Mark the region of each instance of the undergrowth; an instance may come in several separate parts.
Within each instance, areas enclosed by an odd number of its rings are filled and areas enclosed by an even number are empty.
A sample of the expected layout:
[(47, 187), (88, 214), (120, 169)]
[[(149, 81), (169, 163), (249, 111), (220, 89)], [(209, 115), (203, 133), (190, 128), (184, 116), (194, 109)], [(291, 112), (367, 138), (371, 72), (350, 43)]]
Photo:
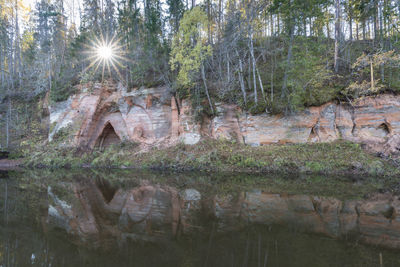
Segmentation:
[(145, 152), (140, 150), (139, 146), (134, 143), (113, 145), (103, 150), (96, 150), (83, 152), (74, 148), (64, 148), (48, 146), (30, 153), (26, 158), (26, 165), (37, 167), (67, 167), (71, 168), (86, 167), (129, 168), (156, 169), (223, 171), (256, 172), (314, 173), (329, 174), (347, 174), (352, 173), (356, 174), (381, 175), (390, 176), (399, 174), (398, 170), (392, 165), (382, 159), (363, 150), (359, 144), (342, 141), (328, 143), (272, 145), (253, 147), (233, 142), (218, 140), (204, 140), (195, 145), (185, 145), (181, 143), (167, 148), (153, 148)]

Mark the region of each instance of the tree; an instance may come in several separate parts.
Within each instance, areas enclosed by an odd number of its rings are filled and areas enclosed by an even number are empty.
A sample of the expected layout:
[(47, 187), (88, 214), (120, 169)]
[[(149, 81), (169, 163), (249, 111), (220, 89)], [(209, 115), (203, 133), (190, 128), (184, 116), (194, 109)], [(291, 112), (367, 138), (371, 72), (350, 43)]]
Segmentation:
[(195, 86), (198, 79), (198, 76), (201, 72), (201, 77), (206, 95), (212, 112), (213, 112), (213, 108), (207, 86), (207, 82), (205, 76), (205, 72), (204, 63), (207, 58), (212, 55), (212, 50), (211, 45), (207, 44), (208, 36), (204, 36), (208, 28), (208, 19), (206, 14), (200, 7), (196, 7), (191, 10), (186, 12), (185, 13), (181, 21), (179, 30), (173, 39), (170, 63), (172, 71), (178, 70), (177, 79), (178, 87), (190, 91)]
[(168, 17), (170, 25), (172, 29), (172, 33), (174, 34), (177, 33), (177, 32), (179, 28), (179, 24), (184, 12), (184, 4), (182, 0), (167, 0), (169, 15)]
[(334, 63), (334, 69), (337, 74), (339, 70), (339, 50), (341, 34), (341, 5), (340, 0), (335, 0), (335, 44)]

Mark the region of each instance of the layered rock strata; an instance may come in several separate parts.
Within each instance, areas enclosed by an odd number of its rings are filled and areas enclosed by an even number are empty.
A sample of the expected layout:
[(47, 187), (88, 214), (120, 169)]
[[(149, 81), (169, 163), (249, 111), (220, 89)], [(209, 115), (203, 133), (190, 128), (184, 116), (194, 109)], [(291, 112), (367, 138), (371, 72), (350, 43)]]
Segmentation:
[(384, 95), (363, 98), (351, 103), (327, 103), (321, 106), (307, 108), (303, 111), (289, 116), (264, 114), (258, 115), (251, 115), (243, 112), (238, 106), (216, 103), (217, 116), (211, 118), (207, 117), (197, 118), (193, 109), (188, 100), (180, 100), (171, 95), (166, 87), (133, 90), (129, 92), (122, 86), (108, 82), (101, 84), (87, 84), (78, 88), (79, 93), (70, 97), (67, 101), (50, 106), (50, 126), (49, 141), (60, 139), (67, 145), (91, 148), (116, 142), (126, 140), (138, 142), (145, 144), (153, 144), (165, 141), (173, 142), (180, 140), (187, 144), (195, 144), (204, 137), (219, 138), (234, 140), (255, 146), (264, 144), (287, 143), (328, 142), (341, 139), (367, 144), (369, 148), (387, 155), (399, 154), (400, 142), (400, 96)]

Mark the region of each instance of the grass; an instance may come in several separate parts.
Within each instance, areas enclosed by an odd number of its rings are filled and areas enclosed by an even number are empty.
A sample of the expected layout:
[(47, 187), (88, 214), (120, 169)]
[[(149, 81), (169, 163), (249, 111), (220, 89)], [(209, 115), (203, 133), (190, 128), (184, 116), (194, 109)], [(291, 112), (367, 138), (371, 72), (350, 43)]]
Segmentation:
[(136, 144), (125, 143), (111, 146), (103, 151), (95, 150), (91, 152), (83, 153), (71, 148), (61, 148), (48, 146), (28, 154), (25, 162), (27, 166), (42, 167), (68, 167), (72, 168), (85, 166), (96, 167), (127, 168), (156, 169), (188, 170), (248, 172), (261, 172), (332, 174), (358, 174), (388, 176), (394, 176), (400, 173), (394, 166), (380, 158), (363, 150), (360, 145), (351, 142), (339, 141), (330, 143), (273, 145), (253, 147), (227, 141), (209, 140), (202, 141), (195, 145), (178, 144), (167, 148), (153, 148), (146, 152), (141, 152)]

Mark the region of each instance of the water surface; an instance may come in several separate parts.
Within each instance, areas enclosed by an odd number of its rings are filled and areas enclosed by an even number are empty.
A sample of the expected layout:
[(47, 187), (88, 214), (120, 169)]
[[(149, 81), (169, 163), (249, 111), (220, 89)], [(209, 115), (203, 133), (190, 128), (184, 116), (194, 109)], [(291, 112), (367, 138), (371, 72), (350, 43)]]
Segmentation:
[[(396, 228), (376, 228), (375, 224), (387, 219), (385, 214), (369, 217), (345, 212), (343, 206), (355, 203), (360, 206), (377, 202), (364, 202), (375, 192), (384, 190), (386, 185), (372, 178), (307, 176), (291, 177), (276, 175), (257, 176), (224, 174), (139, 172), (133, 171), (80, 170), (76, 171), (43, 171), (2, 173), (0, 183), (0, 262), (1, 266), (382, 266), (400, 266), (400, 252), (372, 242), (390, 234), (392, 243), (396, 241)], [(335, 216), (335, 208), (340, 207), (341, 217)], [(355, 215), (359, 221), (352, 231)]]

